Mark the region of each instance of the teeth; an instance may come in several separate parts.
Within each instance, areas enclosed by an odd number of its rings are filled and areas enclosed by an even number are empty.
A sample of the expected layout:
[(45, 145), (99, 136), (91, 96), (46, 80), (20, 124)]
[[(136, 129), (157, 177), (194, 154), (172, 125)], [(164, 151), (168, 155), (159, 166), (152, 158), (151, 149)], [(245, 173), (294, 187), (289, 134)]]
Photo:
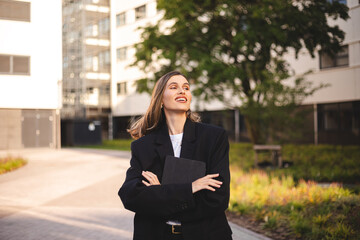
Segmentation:
[(183, 102), (188, 101), (184, 98), (177, 98), (176, 101), (180, 101)]

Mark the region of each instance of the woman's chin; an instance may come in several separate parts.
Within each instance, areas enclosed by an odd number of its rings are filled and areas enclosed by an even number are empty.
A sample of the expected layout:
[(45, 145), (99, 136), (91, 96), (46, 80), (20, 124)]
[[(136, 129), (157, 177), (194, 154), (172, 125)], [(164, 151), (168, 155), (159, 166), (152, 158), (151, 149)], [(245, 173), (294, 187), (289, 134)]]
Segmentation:
[(189, 108), (185, 108), (186, 107), (182, 108), (175, 108), (169, 109), (165, 109), (164, 108), (165, 112), (171, 113), (175, 113), (177, 114), (181, 113), (185, 113), (187, 112)]

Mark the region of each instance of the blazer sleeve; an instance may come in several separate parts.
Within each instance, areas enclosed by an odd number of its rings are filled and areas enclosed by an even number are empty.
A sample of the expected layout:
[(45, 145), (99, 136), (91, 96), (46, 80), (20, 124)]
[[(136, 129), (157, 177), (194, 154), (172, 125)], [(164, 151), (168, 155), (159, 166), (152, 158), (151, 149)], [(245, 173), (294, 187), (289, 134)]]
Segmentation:
[(192, 193), (192, 183), (180, 184), (173, 184), (161, 185), (145, 186), (142, 182), (143, 178), (142, 173), (142, 168), (139, 160), (137, 156), (137, 151), (136, 146), (132, 142), (131, 147), (132, 156), (130, 162), (130, 167), (127, 171), (125, 181), (120, 189), (118, 193), (122, 201), (125, 208), (131, 211), (142, 214), (153, 215), (164, 217), (170, 216), (195, 206), (194, 197)]
[(194, 194), (195, 202), (195, 206), (193, 209), (180, 213), (175, 217), (181, 221), (191, 221), (206, 218), (210, 216), (214, 216), (223, 213), (228, 207), (229, 200), (230, 194), (230, 182), (229, 159), (229, 144), (227, 135), (224, 129), (218, 136), (211, 154), (210, 160), (208, 163), (207, 174), (212, 174), (219, 173), (219, 177), (216, 179), (223, 182), (220, 188), (216, 188), (216, 191), (214, 192), (207, 190), (202, 190)]

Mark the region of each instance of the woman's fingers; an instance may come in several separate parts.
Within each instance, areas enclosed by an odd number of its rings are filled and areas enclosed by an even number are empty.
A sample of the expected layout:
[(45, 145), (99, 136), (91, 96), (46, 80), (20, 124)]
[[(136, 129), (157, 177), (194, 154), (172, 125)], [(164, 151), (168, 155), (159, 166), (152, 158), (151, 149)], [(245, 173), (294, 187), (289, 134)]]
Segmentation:
[(151, 184), (143, 180), (142, 179), (142, 183), (147, 186), (151, 186)]
[(218, 172), (217, 174), (209, 174), (204, 177), (205, 178), (214, 178), (219, 176)]
[(222, 184), (222, 182), (214, 179), (212, 178), (215, 178), (219, 176), (219, 174), (210, 174), (193, 182), (192, 185), (193, 193), (194, 193), (201, 190), (206, 189), (211, 191), (215, 191), (215, 188), (220, 188)]
[(147, 180), (148, 180), (150, 185), (160, 185), (160, 183), (156, 175), (151, 172), (147, 171), (143, 171), (142, 174), (146, 179)]

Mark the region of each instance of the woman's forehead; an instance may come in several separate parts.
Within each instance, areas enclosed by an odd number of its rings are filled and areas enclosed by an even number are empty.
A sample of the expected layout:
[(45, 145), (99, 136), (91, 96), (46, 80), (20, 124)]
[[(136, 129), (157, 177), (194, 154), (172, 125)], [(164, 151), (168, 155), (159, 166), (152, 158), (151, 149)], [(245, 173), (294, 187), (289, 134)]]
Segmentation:
[(189, 84), (189, 83), (186, 78), (181, 75), (174, 75), (176, 76), (172, 76), (168, 81), (167, 85), (174, 84), (176, 83), (181, 85), (185, 84)]

